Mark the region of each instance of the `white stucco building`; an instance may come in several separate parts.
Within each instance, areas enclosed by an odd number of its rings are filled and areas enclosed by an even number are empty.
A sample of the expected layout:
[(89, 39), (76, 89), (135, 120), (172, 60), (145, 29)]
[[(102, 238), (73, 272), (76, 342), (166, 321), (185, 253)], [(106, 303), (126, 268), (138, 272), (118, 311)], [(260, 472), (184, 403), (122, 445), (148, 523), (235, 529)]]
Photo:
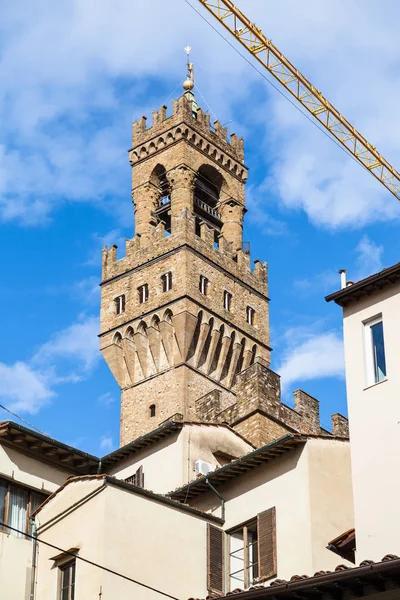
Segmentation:
[(351, 455), (357, 554), (360, 560), (367, 558), (378, 560), (386, 553), (400, 554), (400, 525), (397, 500), (400, 490), (397, 474), (399, 468), (400, 446), (400, 262), (393, 266), (356, 283), (349, 285), (327, 297), (327, 301), (334, 301), (343, 308), (343, 322), (347, 394), (351, 447)]

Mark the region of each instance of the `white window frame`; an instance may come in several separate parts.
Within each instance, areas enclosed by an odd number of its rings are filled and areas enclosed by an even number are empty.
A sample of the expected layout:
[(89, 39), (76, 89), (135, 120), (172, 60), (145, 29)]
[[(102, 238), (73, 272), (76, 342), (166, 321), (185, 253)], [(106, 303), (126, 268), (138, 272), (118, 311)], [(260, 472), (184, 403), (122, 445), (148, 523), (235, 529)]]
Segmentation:
[(161, 276), (161, 278), (163, 291), (164, 293), (170, 291), (172, 288), (172, 273), (173, 272), (169, 271), (165, 273)]
[(365, 366), (365, 372), (366, 386), (369, 387), (378, 384), (387, 379), (387, 366), (386, 362), (385, 339), (384, 340), (384, 350), (385, 358), (386, 374), (384, 378), (380, 380), (377, 379), (375, 369), (375, 362), (373, 352), (373, 348), (372, 327), (380, 322), (383, 328), (383, 321), (382, 314), (379, 315), (374, 317), (363, 322), (364, 334), (364, 344)]
[[(58, 580), (58, 598), (62, 600), (63, 596), (63, 590), (66, 589), (68, 590), (68, 600), (72, 600), (75, 598), (76, 580), (76, 558), (69, 556), (68, 558), (66, 557), (58, 562), (58, 573), (59, 571)], [(64, 573), (69, 571), (71, 579), (73, 574), (73, 582), (67, 586), (69, 587), (63, 588)]]
[(224, 304), (224, 309), (228, 311), (231, 311), (231, 307), (233, 296), (233, 294), (227, 290), (224, 290), (223, 300)]
[(246, 309), (246, 320), (248, 325), (254, 326), (254, 321), (256, 312), (254, 308), (250, 306), (247, 306)]
[(138, 287), (139, 301), (140, 304), (147, 302), (147, 301), (149, 298), (149, 293), (148, 284), (144, 284)]
[(207, 277), (203, 275), (200, 275), (199, 286), (199, 290), (201, 294), (206, 295), (207, 295), (207, 293), (209, 281)]
[(114, 300), (116, 308), (116, 314), (119, 315), (125, 312), (125, 296), (126, 295), (122, 294), (118, 296), (114, 299)]

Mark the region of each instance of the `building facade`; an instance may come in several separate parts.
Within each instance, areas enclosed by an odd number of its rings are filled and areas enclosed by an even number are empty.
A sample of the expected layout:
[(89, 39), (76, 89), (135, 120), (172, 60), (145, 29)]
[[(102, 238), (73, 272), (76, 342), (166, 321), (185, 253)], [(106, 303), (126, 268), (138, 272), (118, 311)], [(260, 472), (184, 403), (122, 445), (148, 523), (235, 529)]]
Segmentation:
[(243, 141), (233, 134), (228, 143), (226, 130), (217, 121), (211, 128), (209, 117), (198, 105), (189, 85), (168, 116), (164, 107), (154, 113), (151, 128), (144, 117), (133, 124), (133, 143), (129, 155), (132, 168), (136, 235), (126, 242), (126, 255), (118, 258), (116, 246), (103, 248), (100, 349), (121, 390), (121, 447), (103, 458), (92, 456), (10, 422), (0, 423), (0, 513), (3, 533), (0, 537), (0, 596), (12, 600), (81, 600), (110, 597), (150, 599), (168, 596), (175, 600), (224, 593), (288, 575), (298, 568), (308, 571), (336, 565), (336, 555), (326, 546), (346, 530), (354, 528), (347, 418), (333, 414), (331, 433), (321, 428), (318, 401), (300, 389), (294, 392), (293, 409), (281, 402), (280, 377), (270, 369), (270, 354), (267, 265), (255, 259), (251, 267), (249, 247), (242, 238), (247, 171), (244, 161)]
[(352, 472), (357, 551), (360, 560), (366, 557), (377, 560), (389, 552), (400, 555), (400, 526), (397, 516), (398, 511), (396, 499), (400, 489), (396, 476), (400, 454), (400, 438), (399, 434), (400, 414), (399, 394), (400, 384), (399, 358), (400, 322), (400, 263), (356, 283), (349, 285), (327, 297), (327, 301), (334, 301), (343, 308), (343, 324), (347, 397), (350, 429)]

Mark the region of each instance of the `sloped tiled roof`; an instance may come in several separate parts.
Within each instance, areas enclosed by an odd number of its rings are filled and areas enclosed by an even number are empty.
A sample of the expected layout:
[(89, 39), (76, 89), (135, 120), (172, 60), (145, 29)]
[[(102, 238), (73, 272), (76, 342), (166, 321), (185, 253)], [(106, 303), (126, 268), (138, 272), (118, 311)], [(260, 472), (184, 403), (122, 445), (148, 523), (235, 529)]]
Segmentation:
[(211, 482), (213, 486), (217, 487), (238, 476), (275, 458), (280, 456), (293, 449), (294, 447), (307, 441), (308, 437), (317, 437), (298, 434), (287, 434), (281, 438), (257, 449), (202, 477), (200, 477), (186, 485), (171, 492), (168, 495), (176, 500), (183, 501), (196, 497), (209, 490), (207, 480)]
[(210, 514), (205, 511), (183, 504), (163, 495), (145, 489), (135, 485), (105, 474), (98, 474), (94, 475), (85, 475), (74, 477), (69, 477), (58, 489), (45, 499), (32, 515), (34, 517), (56, 496), (72, 483), (81, 481), (104, 480), (104, 485), (109, 484), (148, 498), (157, 502), (168, 505), (175, 509), (181, 510), (192, 513), (194, 515), (210, 521), (222, 524), (222, 520), (220, 518)]
[[(221, 599), (234, 597), (238, 600), (291, 599), (296, 600), (322, 600), (329, 597), (339, 600), (348, 600), (352, 598), (359, 598), (400, 588), (400, 558), (393, 554), (386, 554), (380, 563), (369, 560), (362, 561), (358, 567), (348, 567), (344, 565), (338, 565), (334, 571), (319, 571), (312, 576), (302, 575), (294, 575), (288, 580), (276, 579), (271, 583), (254, 585), (246, 590), (236, 589), (226, 594), (211, 594), (206, 600), (217, 598)], [(198, 600), (191, 597), (189, 600)]]
[(400, 261), (394, 265), (368, 277), (346, 287), (325, 297), (326, 302), (333, 301), (342, 307), (346, 306), (349, 302), (358, 300), (363, 296), (369, 295), (375, 291), (400, 281)]

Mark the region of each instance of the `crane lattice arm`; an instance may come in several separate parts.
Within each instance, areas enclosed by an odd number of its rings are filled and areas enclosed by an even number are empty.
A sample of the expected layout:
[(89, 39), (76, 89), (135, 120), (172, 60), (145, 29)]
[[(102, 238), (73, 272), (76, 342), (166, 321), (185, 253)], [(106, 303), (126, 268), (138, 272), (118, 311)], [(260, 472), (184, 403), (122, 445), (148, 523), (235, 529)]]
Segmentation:
[(199, 0), (217, 19), (308, 111), (365, 167), (391, 192), (400, 200), (400, 175), (377, 151), (339, 112), (291, 63), (257, 27), (229, 0)]

